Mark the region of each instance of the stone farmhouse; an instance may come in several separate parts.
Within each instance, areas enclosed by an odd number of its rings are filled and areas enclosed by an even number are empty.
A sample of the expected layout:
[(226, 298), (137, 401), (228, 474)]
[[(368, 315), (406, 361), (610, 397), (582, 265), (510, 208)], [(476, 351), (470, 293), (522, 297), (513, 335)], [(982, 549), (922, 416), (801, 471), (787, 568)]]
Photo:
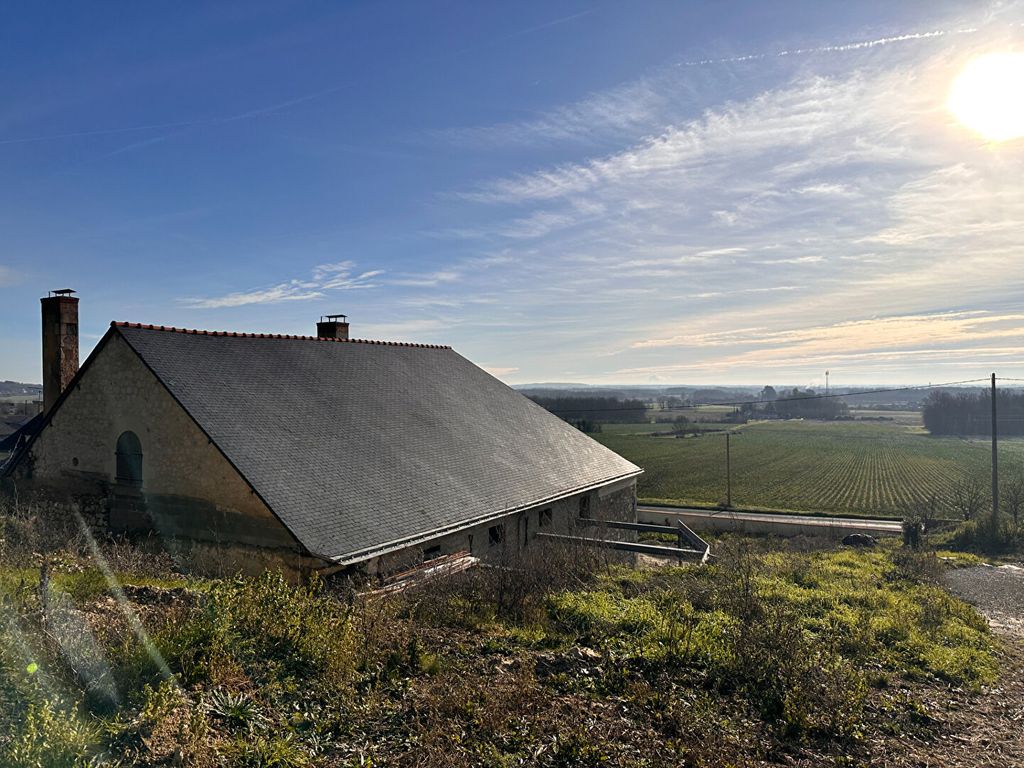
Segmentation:
[(504, 547), (528, 548), (538, 532), (570, 532), (577, 517), (636, 521), (635, 482), (642, 470), (513, 390), (448, 347), (350, 339), (345, 316), (322, 317), (315, 336), (216, 332), (114, 322), (83, 365), (78, 368), (78, 300), (66, 289), (42, 299), (44, 387), (44, 411), (3, 466), (4, 482), (18, 491), (71, 502), (94, 530), (158, 534), (183, 566), (198, 572), (285, 570), (296, 577), (352, 569), (381, 574), (413, 559), (464, 551), (485, 559)]

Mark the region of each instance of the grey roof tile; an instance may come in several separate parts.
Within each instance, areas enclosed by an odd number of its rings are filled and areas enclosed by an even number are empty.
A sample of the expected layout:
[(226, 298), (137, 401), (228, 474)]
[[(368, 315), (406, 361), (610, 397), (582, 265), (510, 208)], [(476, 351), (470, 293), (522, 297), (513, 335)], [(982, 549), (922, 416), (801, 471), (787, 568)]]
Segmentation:
[(356, 559), (395, 542), (533, 504), (641, 472), (639, 468), (570, 426), (448, 348), (254, 335), (217, 335), (117, 323), (117, 329), (304, 546), (312, 553), (327, 557)]

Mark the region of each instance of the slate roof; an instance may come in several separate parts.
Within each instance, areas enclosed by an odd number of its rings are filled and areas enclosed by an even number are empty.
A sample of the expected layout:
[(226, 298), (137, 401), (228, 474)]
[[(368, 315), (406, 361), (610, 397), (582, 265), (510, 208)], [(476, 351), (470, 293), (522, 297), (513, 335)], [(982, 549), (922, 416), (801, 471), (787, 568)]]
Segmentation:
[(511, 512), (639, 474), (642, 470), (559, 419), (447, 347), (391, 343), (195, 331), (118, 323), (114, 327), (227, 457), (284, 524), (311, 553), (342, 562), (354, 561)]

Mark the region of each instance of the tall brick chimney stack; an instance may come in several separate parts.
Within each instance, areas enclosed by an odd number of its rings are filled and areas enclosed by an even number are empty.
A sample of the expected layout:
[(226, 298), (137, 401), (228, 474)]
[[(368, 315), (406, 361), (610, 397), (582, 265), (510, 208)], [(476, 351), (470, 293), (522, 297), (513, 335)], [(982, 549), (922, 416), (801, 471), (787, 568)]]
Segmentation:
[(78, 299), (71, 295), (75, 292), (69, 288), (51, 291), (49, 296), (41, 298), (42, 318), (42, 348), (44, 413), (51, 409), (60, 395), (78, 371), (79, 359)]
[(349, 340), (349, 326), (346, 315), (327, 315), (321, 317), (317, 325), (317, 338), (323, 338)]

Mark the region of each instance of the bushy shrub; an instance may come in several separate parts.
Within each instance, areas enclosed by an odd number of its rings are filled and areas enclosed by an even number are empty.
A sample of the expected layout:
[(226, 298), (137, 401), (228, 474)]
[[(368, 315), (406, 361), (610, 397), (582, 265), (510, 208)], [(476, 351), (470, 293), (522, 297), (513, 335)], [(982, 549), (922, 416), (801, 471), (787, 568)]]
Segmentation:
[(1014, 526), (1010, 518), (1004, 515), (995, 516), (987, 514), (976, 519), (962, 523), (953, 533), (949, 541), (949, 546), (954, 549), (983, 554), (998, 555), (1021, 551), (1024, 547), (1024, 534)]
[(183, 614), (169, 616), (169, 621), (154, 634), (155, 645), (173, 671), (182, 675), (186, 681), (208, 680), (214, 683), (239, 683), (249, 680), (263, 684), (285, 685), (292, 681), (315, 680), (319, 688), (338, 692), (353, 681), (357, 664), (353, 627), (349, 609), (324, 591), (322, 584), (315, 580), (307, 585), (292, 586), (279, 574), (266, 573), (257, 579), (234, 579), (220, 582), (200, 597), (197, 605)]

